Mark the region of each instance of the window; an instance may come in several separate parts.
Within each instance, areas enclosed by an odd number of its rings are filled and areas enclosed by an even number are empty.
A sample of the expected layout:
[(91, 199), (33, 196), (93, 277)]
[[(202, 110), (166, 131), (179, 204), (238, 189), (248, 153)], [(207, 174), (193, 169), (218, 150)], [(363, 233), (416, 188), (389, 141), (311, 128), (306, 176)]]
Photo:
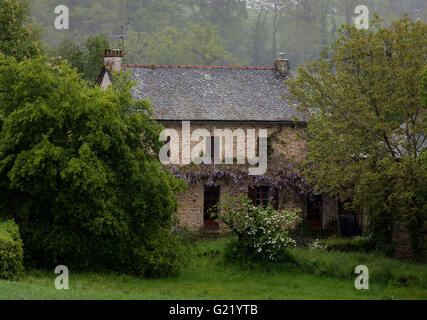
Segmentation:
[(259, 206), (267, 207), (269, 203), (270, 187), (266, 186), (261, 186), (256, 188), (256, 205)]
[(252, 201), (254, 205), (259, 206), (267, 207), (268, 205), (272, 205), (274, 209), (278, 209), (278, 190), (270, 187), (268, 186), (257, 186), (255, 187), (249, 187), (248, 194), (248, 196)]
[(219, 154), (220, 142), (220, 137), (216, 136), (210, 136), (206, 138), (206, 151), (207, 153), (209, 149), (210, 151), (210, 157), (213, 164), (215, 157), (215, 149)]

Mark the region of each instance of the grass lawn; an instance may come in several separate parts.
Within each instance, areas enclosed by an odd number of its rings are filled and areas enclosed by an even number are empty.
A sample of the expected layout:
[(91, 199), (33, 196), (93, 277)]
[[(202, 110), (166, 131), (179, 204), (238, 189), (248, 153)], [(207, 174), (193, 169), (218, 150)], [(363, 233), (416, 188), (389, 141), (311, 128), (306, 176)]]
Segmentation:
[[(427, 299), (427, 290), (425, 283), (416, 285), (412, 284), (398, 285), (392, 281), (385, 282), (381, 277), (371, 279), (369, 290), (355, 290), (354, 285), (355, 276), (351, 275), (352, 269), (345, 277), (329, 275), (324, 270), (317, 273), (302, 271), (299, 267), (282, 265), (269, 268), (233, 265), (223, 263), (222, 254), (227, 239), (204, 240), (188, 245), (188, 250), (192, 252), (192, 257), (179, 276), (174, 278), (154, 279), (143, 279), (112, 273), (74, 273), (70, 269), (70, 290), (55, 290), (54, 281), (57, 275), (53, 271), (27, 271), (22, 279), (18, 282), (0, 281), (0, 299), (166, 299)], [(350, 253), (337, 253), (337, 257), (331, 255), (332, 260), (346, 259), (346, 261), (366, 260), (368, 266), (376, 256)], [(398, 266), (402, 265), (401, 270), (408, 269), (404, 262), (378, 257), (378, 265), (387, 266), (400, 270)], [(319, 257), (329, 253), (321, 252), (311, 253), (305, 249), (294, 249), (294, 253), (301, 259), (310, 254), (317, 264), (321, 261)], [(427, 265), (417, 265), (413, 271), (427, 274)], [(326, 267), (319, 265), (320, 269)]]

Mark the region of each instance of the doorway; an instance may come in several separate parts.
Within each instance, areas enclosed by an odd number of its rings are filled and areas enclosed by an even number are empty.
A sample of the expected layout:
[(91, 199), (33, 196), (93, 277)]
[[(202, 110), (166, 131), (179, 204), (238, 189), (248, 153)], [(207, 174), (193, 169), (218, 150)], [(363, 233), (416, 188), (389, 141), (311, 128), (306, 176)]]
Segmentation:
[(319, 232), (323, 229), (323, 199), (321, 195), (308, 195), (307, 198), (307, 222), (309, 226), (310, 226), (312, 230)]
[(204, 214), (204, 229), (219, 229), (219, 225), (217, 221), (216, 222), (217, 216), (217, 207), (215, 207), (219, 204), (220, 194), (220, 186), (204, 186), (204, 206), (203, 210)]
[(360, 236), (362, 232), (359, 222), (356, 215), (354, 211), (351, 210), (346, 208), (345, 203), (341, 201), (338, 201), (338, 208), (340, 228), (340, 232), (342, 237), (349, 237)]

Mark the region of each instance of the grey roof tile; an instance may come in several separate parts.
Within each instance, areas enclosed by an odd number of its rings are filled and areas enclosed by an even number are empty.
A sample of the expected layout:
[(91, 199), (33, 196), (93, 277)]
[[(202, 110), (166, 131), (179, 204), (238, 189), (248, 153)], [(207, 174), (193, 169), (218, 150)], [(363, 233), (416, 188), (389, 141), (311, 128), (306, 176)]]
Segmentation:
[(286, 91), (283, 77), (278, 77), (272, 68), (210, 67), (184, 66), (149, 66), (123, 65), (123, 70), (132, 70), (131, 79), (138, 84), (132, 88), (133, 98), (137, 100), (148, 99), (152, 102), (154, 113), (154, 118), (158, 120), (199, 120), (222, 121), (293, 121), (297, 116), (300, 121), (304, 120), (304, 116), (296, 110), (295, 106), (291, 105), (288, 101), (284, 101), (281, 97)]

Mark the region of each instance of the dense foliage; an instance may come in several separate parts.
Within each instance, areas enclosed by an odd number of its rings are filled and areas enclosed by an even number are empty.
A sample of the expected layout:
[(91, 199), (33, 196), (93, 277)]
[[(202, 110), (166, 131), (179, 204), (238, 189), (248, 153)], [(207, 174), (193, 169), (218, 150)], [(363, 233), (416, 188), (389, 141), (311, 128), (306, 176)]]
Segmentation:
[[(56, 48), (64, 38), (71, 38), (81, 46), (88, 38), (101, 34), (105, 36), (112, 42), (116, 40), (115, 36), (121, 34), (121, 25), (126, 29), (129, 22), (128, 40), (125, 45), (130, 54), (128, 63), (138, 63), (153, 64), (157, 61), (166, 64), (189, 64), (206, 63), (194, 55), (188, 55), (190, 49), (183, 51), (174, 49), (182, 47), (182, 36), (190, 32), (191, 25), (203, 26), (208, 23), (217, 27), (228, 55), (214, 62), (216, 64), (229, 64), (271, 66), (278, 51), (285, 51), (290, 60), (293, 70), (299, 65), (317, 59), (322, 49), (336, 39), (337, 28), (342, 24), (352, 24), (353, 19), (357, 16), (354, 12), (357, 5), (366, 4), (370, 10), (371, 15), (376, 11), (389, 22), (407, 11), (413, 19), (420, 18), (425, 20), (427, 11), (425, 0), (368, 0), (363, 2), (356, 0), (177, 0), (62, 0), (59, 4), (68, 6), (70, 10), (70, 30), (57, 30), (53, 27), (56, 16), (54, 9), (59, 3), (55, 0), (30, 0), (34, 21), (44, 29), (44, 39), (51, 48)], [(148, 46), (140, 46), (144, 39), (150, 39)], [(133, 41), (138, 37), (139, 42)], [(156, 52), (160, 55), (151, 54)]]
[(98, 35), (100, 36), (91, 37), (85, 41), (85, 48), (82, 48), (70, 39), (64, 39), (60, 44), (57, 49), (51, 52), (51, 55), (67, 60), (73, 67), (77, 68), (78, 72), (84, 74), (86, 80), (96, 81), (104, 62), (103, 60), (104, 50), (110, 48), (110, 43), (104, 36)]
[(36, 30), (30, 26), (31, 21), (29, 17), (28, 3), (17, 0), (2, 0), (0, 3), (0, 53), (14, 57), (19, 60), (32, 57), (38, 55), (40, 52), (40, 46), (38, 40), (38, 34)]
[[(422, 91), (423, 102), (426, 107), (427, 105), (427, 65), (424, 69), (424, 74), (422, 82), (421, 93)], [(422, 165), (424, 170), (427, 171), (427, 151), (424, 151), (421, 156)], [(426, 234), (426, 243), (427, 241), (427, 232)]]
[(300, 219), (298, 213), (285, 210), (279, 211), (275, 210), (270, 206), (265, 207), (253, 205), (251, 200), (246, 197), (242, 197), (237, 199), (227, 199), (218, 206), (218, 219), (226, 224), (238, 236), (237, 249), (246, 251), (250, 254), (269, 260), (275, 260), (282, 252), (286, 247), (295, 246), (295, 242), (290, 236), (289, 229), (297, 223)]
[(343, 29), (337, 41), (325, 51), (322, 58), (299, 69), (297, 78), (287, 81), (291, 91), (288, 97), (310, 112), (311, 118), (308, 125), (310, 138), (305, 173), (319, 192), (330, 194), (350, 203), (354, 209), (368, 214), (372, 235), (380, 246), (388, 246), (401, 228), (410, 233), (413, 253), (421, 258), (425, 251), (424, 233), (427, 216), (427, 173), (422, 167), (420, 158), (426, 147), (427, 123), (425, 103), (422, 99), (421, 82), (427, 55), (427, 24), (405, 17), (386, 27), (381, 27), (377, 19), (373, 21), (370, 31), (347, 27)]
[(6, 221), (0, 220), (0, 279), (15, 280), (19, 278), (23, 269), (23, 245), (20, 236), (18, 227), (13, 220), (8, 220)]
[(118, 76), (113, 87), (105, 91), (91, 86), (66, 62), (43, 57), (17, 62), (15, 58), (0, 56), (0, 112), (3, 116), (3, 125), (0, 132), (0, 217), (13, 218), (19, 225), (25, 248), (25, 256), (27, 263), (41, 267), (51, 267), (61, 264), (76, 268), (108, 268), (141, 275), (165, 275), (175, 272), (178, 266), (179, 249), (169, 235), (173, 216), (178, 206), (173, 193), (182, 186), (158, 161), (160, 126), (151, 120), (151, 108), (147, 101), (133, 102), (130, 91), (131, 83), (123, 76)]
[[(181, 30), (175, 27), (166, 27), (158, 32), (147, 33), (130, 30), (125, 41), (125, 62), (157, 64), (169, 64), (173, 61), (176, 65), (192, 65), (190, 64), (206, 65), (219, 64), (229, 58), (229, 53), (225, 48), (225, 44), (219, 33), (218, 27), (209, 23), (203, 24), (193, 24)], [(117, 43), (115, 47), (121, 47), (121, 43)]]

